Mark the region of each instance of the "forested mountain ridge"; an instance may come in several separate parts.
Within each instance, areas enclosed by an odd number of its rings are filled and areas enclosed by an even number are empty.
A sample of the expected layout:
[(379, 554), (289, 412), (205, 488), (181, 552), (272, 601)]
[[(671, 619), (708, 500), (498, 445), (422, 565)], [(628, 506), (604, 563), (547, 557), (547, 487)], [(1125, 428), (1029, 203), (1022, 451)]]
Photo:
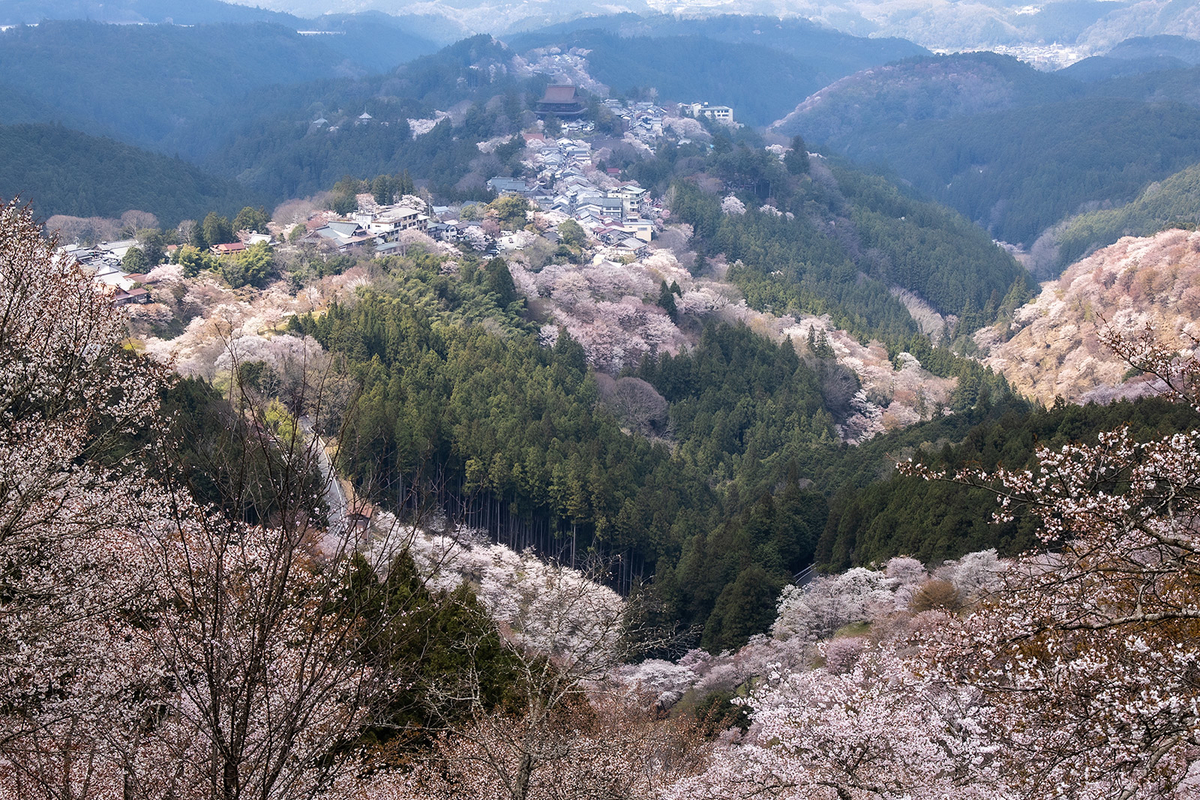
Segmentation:
[[(827, 143), (862, 163), (879, 165), (989, 230), (995, 238), (1029, 247), (1043, 231), (1090, 203), (1124, 203), (1150, 183), (1200, 160), (1200, 142), (1194, 134), (1199, 116), (1186, 78), (1172, 83), (1170, 76), (1190, 75), (1190, 71), (1170, 71), (1085, 85), (1058, 75), (1039, 73), (1011, 59), (991, 54), (970, 54), (908, 61), (849, 77), (815, 94), (773, 128)], [(1150, 86), (1178, 86), (1179, 102)]]
[(1164, 179), (1150, 184), (1133, 200), (1123, 205), (1090, 211), (1068, 218), (1044, 234), (1033, 249), (1034, 269), (1041, 275), (1052, 275), (1098, 248), (1111, 244), (1124, 236), (1147, 236), (1166, 228), (1200, 224), (1200, 164), (1191, 166)]
[(579, 31), (602, 30), (626, 37), (668, 38), (682, 36), (691, 36), (731, 43), (756, 45), (799, 56), (815, 64), (838, 64), (839, 70), (848, 74), (863, 66), (864, 62), (882, 63), (926, 53), (925, 49), (906, 40), (846, 34), (802, 18), (725, 14), (708, 17), (683, 17), (666, 14), (617, 14), (609, 16), (588, 17), (536, 30), (508, 34), (504, 38), (518, 48), (542, 46)]
[[(740, 121), (761, 127), (779, 116), (797, 100), (846, 75), (871, 66), (925, 53), (924, 49), (905, 41), (860, 38), (820, 28), (804, 20), (783, 20), (766, 17), (721, 16), (704, 19), (680, 19), (668, 16), (619, 15), (581, 20), (536, 31), (505, 36), (504, 40), (519, 53), (554, 46), (565, 52), (578, 48), (589, 51), (582, 58), (590, 75), (617, 93), (654, 87), (661, 97), (681, 102), (698, 100), (737, 107)], [(693, 65), (689, 70), (677, 69), (682, 62)], [(772, 80), (759, 80), (757, 76), (772, 75)]]
[(1200, 64), (1200, 54), (1195, 40), (1178, 36), (1160, 35), (1145, 37), (1136, 37), (1122, 42), (1104, 54), (1086, 58), (1058, 71), (1060, 75), (1087, 82), (1103, 81), (1112, 78), (1186, 68)]
[(1072, 81), (1040, 71), (1012, 57), (985, 52), (913, 58), (852, 74), (827, 86), (771, 125), (771, 129), (788, 136), (800, 134), (815, 142), (842, 148), (854, 137), (876, 128), (889, 130), (914, 121), (945, 119), (1068, 99), (1082, 94), (1082, 88)]
[(0, 197), (23, 197), (43, 219), (59, 214), (78, 217), (118, 217), (128, 210), (151, 210), (163, 225), (173, 227), (184, 219), (199, 219), (212, 210), (229, 216), (255, 201), (255, 196), (238, 183), (211, 175), (184, 161), (103, 138), (92, 137), (58, 125), (20, 125), (0, 125)]
[(344, 57), (313, 37), (302, 37), (293, 30), (269, 23), (190, 27), (168, 26), (108, 25), (78, 21), (48, 21), (35, 27), (16, 26), (0, 33), (0, 68), (5, 86), (36, 97), (69, 120), (88, 120), (97, 130), (135, 144), (162, 148), (175, 132), (220, 107), (230, 113), (230, 101), (252, 97), (253, 91), (269, 85), (335, 77), (353, 70)]

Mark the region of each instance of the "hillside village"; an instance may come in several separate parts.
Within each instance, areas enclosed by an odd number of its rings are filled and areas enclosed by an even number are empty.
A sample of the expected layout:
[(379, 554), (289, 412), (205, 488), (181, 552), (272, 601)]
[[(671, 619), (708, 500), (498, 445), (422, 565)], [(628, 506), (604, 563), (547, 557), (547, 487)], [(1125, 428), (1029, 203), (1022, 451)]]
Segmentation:
[[(578, 106), (574, 86), (550, 86), (542, 104), (543, 116), (554, 113), (566, 115), (561, 138), (544, 133), (545, 124), (521, 134), (525, 145), (524, 165), (531, 178), (492, 176), (485, 185), (496, 197), (510, 195), (524, 198), (540, 211), (537, 233), (553, 244), (559, 243), (558, 225), (570, 218), (584, 230), (590, 245), (600, 248), (606, 257), (625, 260), (646, 256), (656, 232), (661, 232), (667, 213), (661, 198), (654, 198), (635, 181), (619, 180), (620, 169), (612, 168), (601, 172), (596, 165), (604, 159), (593, 149), (594, 124), (572, 118), (571, 106)], [(370, 194), (361, 194), (356, 212), (343, 216), (330, 211), (315, 211), (304, 222), (304, 232), (295, 239), (280, 227), (277, 238), (258, 231), (239, 231), (237, 243), (212, 245), (213, 256), (232, 256), (256, 242), (324, 248), (348, 255), (369, 250), (381, 258), (402, 249), (401, 235), (408, 231), (423, 232), (435, 240), (452, 244), (465, 243), (480, 253), (495, 254), (523, 249), (538, 237), (526, 231), (501, 231), (481, 218), (465, 218), (477, 205), (434, 206), (421, 196), (407, 195), (390, 204), (378, 204)], [(628, 127), (623, 139), (646, 151), (667, 141), (680, 146), (708, 136), (696, 118), (704, 115), (732, 125), (732, 109), (699, 103), (679, 107), (691, 117), (671, 113), (652, 102), (626, 102), (606, 99), (605, 107)], [(96, 281), (116, 287), (116, 304), (148, 303), (144, 274), (124, 272), (120, 263), (137, 239), (101, 242), (93, 246), (65, 245), (60, 251), (93, 272)], [(357, 125), (379, 124), (365, 111), (353, 123)], [(312, 125), (336, 133), (337, 128), (321, 117)], [(497, 146), (498, 142), (480, 143), (480, 151)]]

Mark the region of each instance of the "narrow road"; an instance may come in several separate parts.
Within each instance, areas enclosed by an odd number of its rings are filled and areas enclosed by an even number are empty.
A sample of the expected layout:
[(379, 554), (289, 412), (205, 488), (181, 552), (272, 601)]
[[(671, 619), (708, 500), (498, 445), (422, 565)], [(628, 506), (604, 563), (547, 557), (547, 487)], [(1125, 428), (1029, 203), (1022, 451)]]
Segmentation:
[(306, 417), (301, 417), (298, 421), (301, 429), (304, 433), (308, 444), (313, 450), (318, 469), (322, 477), (323, 496), (328, 508), (328, 531), (322, 539), (322, 550), (332, 553), (337, 551), (346, 531), (346, 518), (348, 506), (348, 499), (339, 481), (334, 467), (326, 451), (324, 439), (315, 434), (310, 420)]

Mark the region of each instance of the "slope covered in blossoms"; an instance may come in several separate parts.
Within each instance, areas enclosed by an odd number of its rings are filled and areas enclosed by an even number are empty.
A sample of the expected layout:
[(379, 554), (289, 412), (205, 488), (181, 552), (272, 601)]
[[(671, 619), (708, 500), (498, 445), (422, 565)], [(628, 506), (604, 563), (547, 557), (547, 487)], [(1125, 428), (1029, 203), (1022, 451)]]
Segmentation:
[(975, 337), (987, 365), (1002, 373), (1019, 392), (1048, 405), (1060, 397), (1069, 402), (1107, 401), (1119, 397), (1134, 397), (1158, 391), (1152, 380), (1134, 370), (1100, 341), (1096, 334), (1107, 326), (1128, 333), (1150, 326), (1173, 340), (1200, 335), (1200, 232), (1171, 229), (1150, 237), (1126, 237), (1069, 267), (1059, 279), (1045, 283), (1038, 298), (1016, 311), (1008, 330), (992, 328), (979, 331)]

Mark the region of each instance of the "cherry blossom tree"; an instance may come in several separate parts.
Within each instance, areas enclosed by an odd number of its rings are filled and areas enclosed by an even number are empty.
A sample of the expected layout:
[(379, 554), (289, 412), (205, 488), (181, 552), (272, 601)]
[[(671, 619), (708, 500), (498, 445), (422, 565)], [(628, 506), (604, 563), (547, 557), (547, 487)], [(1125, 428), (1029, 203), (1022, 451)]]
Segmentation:
[(146, 580), (130, 525), (139, 516), (142, 492), (152, 479), (144, 462), (120, 457), (129, 439), (154, 428), (160, 372), (123, 349), (124, 321), (105, 294), (72, 261), (56, 254), (54, 239), (44, 239), (29, 210), (12, 204), (0, 208), (0, 710), (0, 785), (12, 785), (27, 796), (77, 797), (101, 777), (121, 774), (110, 747), (135, 725), (142, 712), (130, 698), (132, 688), (148, 680), (133, 668), (139, 648), (128, 643), (128, 610), (138, 606)]
[(977, 735), (988, 713), (973, 689), (946, 683), (889, 647), (875, 647), (859, 655), (853, 668), (837, 673), (824, 669), (772, 673), (750, 697), (753, 724), (745, 742), (720, 744), (706, 772), (677, 783), (668, 798), (737, 798), (766, 797), (844, 800), (875, 798), (1014, 798), (998, 784), (998, 759), (984, 738)]
[[(992, 477), (966, 471), (953, 476), (925, 474), (993, 488), (1000, 494), (1000, 518), (1010, 518), (1018, 509), (1036, 516), (1044, 549), (1014, 561), (982, 610), (948, 629), (939, 654), (939, 663), (954, 679), (982, 690), (996, 717), (989, 735), (1001, 744), (1016, 786), (1035, 796), (1092, 797), (1168, 797), (1187, 781), (1200, 744), (1200, 650), (1194, 645), (1200, 629), (1200, 501), (1200, 430), (1138, 443), (1123, 429), (1098, 435), (1096, 444), (1070, 444), (1058, 450), (1040, 447), (1033, 470), (1000, 470)], [(1158, 377), (1176, 399), (1197, 408), (1200, 366), (1190, 352), (1170, 351), (1148, 331), (1129, 337), (1109, 331), (1106, 343), (1133, 366)]]
[[(346, 762), (337, 757), (396, 683), (386, 643), (402, 642), (407, 608), (402, 604), (365, 616), (375, 583), (351, 592), (350, 530), (334, 531), (342, 543), (328, 559), (317, 558), (316, 538), (327, 535), (312, 492), (317, 442), (300, 434), (297, 420), (283, 411), (271, 416), (251, 393), (242, 393), (243, 453), (264, 453), (268, 471), (255, 491), (274, 494), (270, 525), (244, 523), (235, 496), (229, 508), (203, 508), (194, 501), (170, 457), (172, 435), (157, 400), (167, 378), (157, 366), (124, 348), (125, 320), (102, 290), (44, 239), (28, 210), (9, 205), (0, 214), (0, 590), (0, 798), (30, 798), (308, 798), (318, 792)], [(319, 414), (324, 383), (299, 380), (294, 407)]]

